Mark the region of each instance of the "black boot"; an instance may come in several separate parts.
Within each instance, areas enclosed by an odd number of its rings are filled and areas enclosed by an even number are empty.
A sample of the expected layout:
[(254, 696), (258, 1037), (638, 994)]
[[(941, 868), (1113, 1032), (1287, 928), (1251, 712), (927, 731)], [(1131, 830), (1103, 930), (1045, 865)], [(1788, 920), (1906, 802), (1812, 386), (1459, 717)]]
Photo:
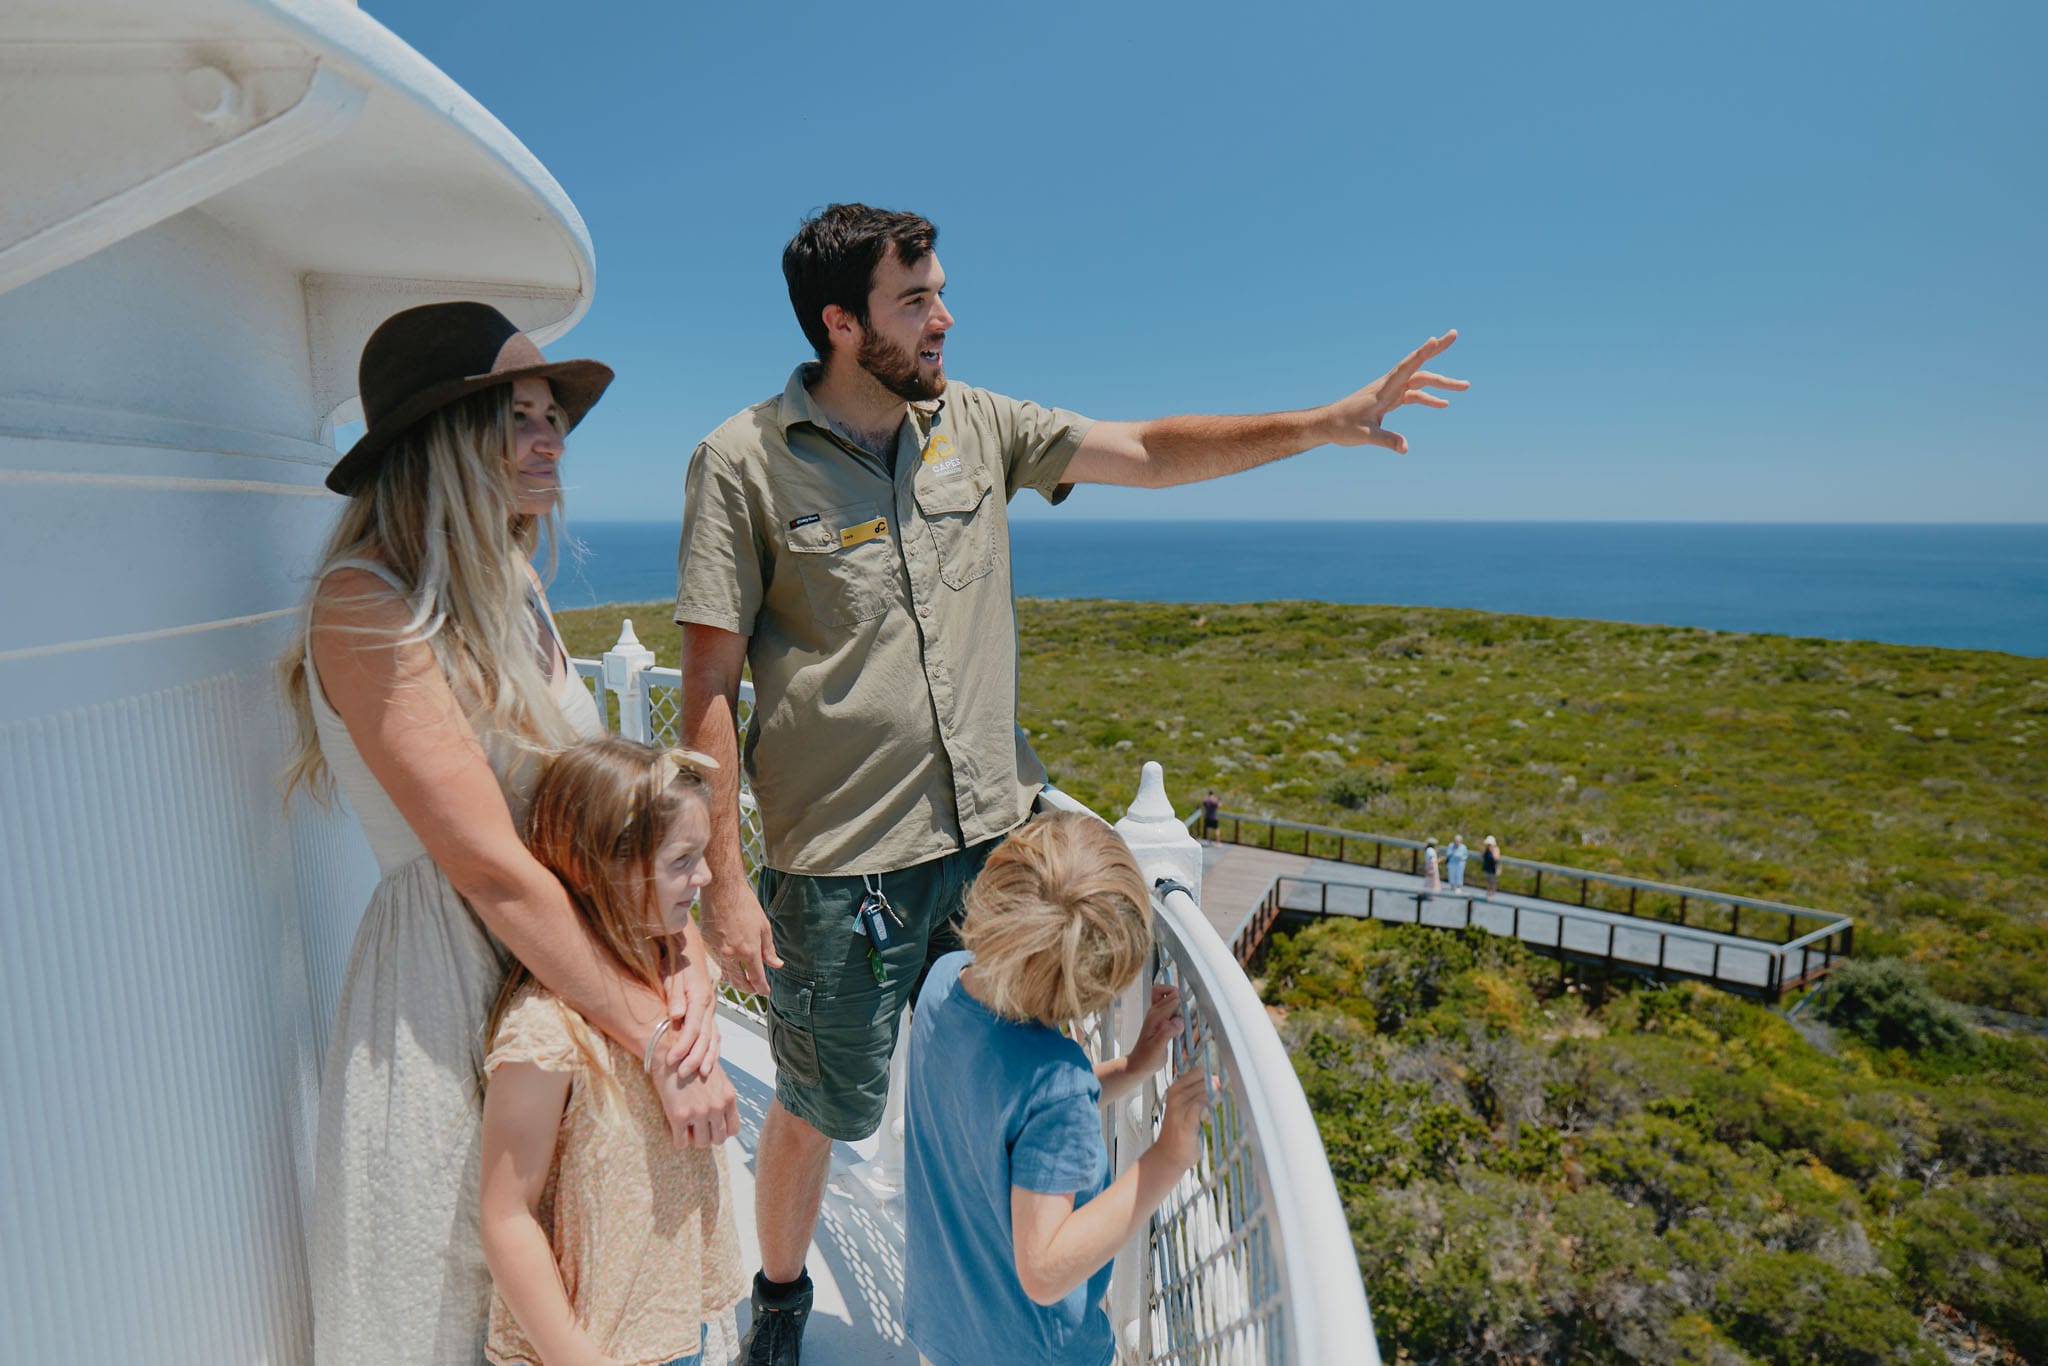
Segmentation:
[(742, 1366), (799, 1366), (802, 1335), (812, 1305), (813, 1285), (807, 1272), (801, 1273), (793, 1288), (771, 1295), (763, 1275), (757, 1271), (754, 1281), (751, 1301), (752, 1317), (750, 1326), (740, 1345), (739, 1360)]

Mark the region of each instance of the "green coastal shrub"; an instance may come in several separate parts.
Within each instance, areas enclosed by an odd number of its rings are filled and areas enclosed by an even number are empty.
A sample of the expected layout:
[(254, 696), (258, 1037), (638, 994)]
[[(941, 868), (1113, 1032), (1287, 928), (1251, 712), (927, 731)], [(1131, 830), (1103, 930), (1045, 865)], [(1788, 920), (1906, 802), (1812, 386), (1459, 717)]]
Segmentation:
[(1888, 1259), (1896, 1275), (1923, 1298), (1952, 1303), (1964, 1313), (1987, 1324), (2029, 1361), (2048, 1360), (2048, 1195), (2048, 1177), (2029, 1176), (1966, 1182), (1932, 1192), (1907, 1207), (1900, 1218)]
[(1838, 1366), (1945, 1366), (1945, 1356), (1919, 1339), (1917, 1321), (1869, 1278), (1849, 1276), (1815, 1255), (1787, 1252), (1762, 1252), (1742, 1259), (1730, 1268), (1721, 1308), (1735, 1340), (1759, 1360), (1789, 1366), (1823, 1363)]
[(1880, 1048), (1901, 1048), (1915, 1053), (1933, 1051), (1970, 1051), (1979, 1041), (1967, 1015), (1954, 1003), (1934, 993), (1920, 969), (1896, 959), (1870, 961), (1852, 960), (1835, 967), (1823, 1007), (1823, 1017), (1834, 1025), (1853, 1032)]
[(1362, 810), (1376, 800), (1389, 794), (1392, 789), (1391, 781), (1375, 774), (1354, 769), (1337, 775), (1322, 786), (1322, 795), (1326, 801), (1349, 810)]

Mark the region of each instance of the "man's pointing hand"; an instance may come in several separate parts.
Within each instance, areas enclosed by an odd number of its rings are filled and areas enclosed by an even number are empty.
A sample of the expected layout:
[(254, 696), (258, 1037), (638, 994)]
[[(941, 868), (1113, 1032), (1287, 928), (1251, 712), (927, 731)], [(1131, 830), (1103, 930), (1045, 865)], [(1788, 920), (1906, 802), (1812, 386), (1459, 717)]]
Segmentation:
[(1470, 388), (1467, 381), (1447, 377), (1421, 368), (1456, 342), (1456, 329), (1426, 342), (1380, 379), (1331, 405), (1329, 442), (1339, 445), (1373, 444), (1406, 454), (1406, 438), (1380, 425), (1393, 410), (1407, 403), (1437, 408), (1448, 407), (1449, 400), (1427, 390), (1432, 389), (1462, 391)]

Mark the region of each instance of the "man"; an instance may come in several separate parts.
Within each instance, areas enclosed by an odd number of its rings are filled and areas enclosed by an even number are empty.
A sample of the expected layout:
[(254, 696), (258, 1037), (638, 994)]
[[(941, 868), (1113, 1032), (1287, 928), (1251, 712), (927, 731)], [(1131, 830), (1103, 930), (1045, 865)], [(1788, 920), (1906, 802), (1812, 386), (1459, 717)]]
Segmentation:
[[(1421, 368), (1456, 338), (1433, 338), (1381, 380), (1325, 408), (1241, 417), (1192, 416), (1103, 423), (947, 381), (944, 352), (951, 326), (933, 226), (920, 216), (835, 204), (801, 226), (782, 256), (792, 304), (818, 359), (797, 368), (782, 393), (735, 416), (702, 442), (689, 464), (675, 617), (683, 629), (684, 740), (714, 758), (713, 880), (700, 913), (706, 942), (734, 983), (767, 996), (777, 1087), (757, 1150), (756, 1201), (762, 1257), (742, 1359), (752, 1366), (795, 1366), (811, 1291), (803, 1263), (826, 1184), (832, 1140), (866, 1138), (880, 1123), (897, 1029), (932, 960), (956, 947), (961, 894), (997, 842), (1027, 819), (1046, 774), (1016, 728), (1017, 662), (1006, 503), (1023, 488), (1060, 503), (1076, 483), (1161, 487), (1234, 473), (1326, 443), (1407, 448), (1381, 421), (1401, 404), (1448, 405), (1425, 390), (1468, 387)], [(766, 843), (759, 893), (744, 878), (738, 826), (736, 696), (748, 663), (757, 695), (744, 753)]]

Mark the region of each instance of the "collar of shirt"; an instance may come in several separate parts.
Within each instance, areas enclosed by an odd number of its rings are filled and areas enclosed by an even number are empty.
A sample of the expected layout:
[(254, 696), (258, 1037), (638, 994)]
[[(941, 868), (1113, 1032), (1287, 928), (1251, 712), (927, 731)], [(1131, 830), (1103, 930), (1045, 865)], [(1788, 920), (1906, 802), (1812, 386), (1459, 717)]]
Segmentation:
[[(778, 423), (785, 435), (792, 426), (806, 423), (823, 432), (837, 436), (841, 433), (811, 392), (809, 385), (821, 368), (819, 362), (809, 361), (798, 365), (791, 374), (778, 404)], [(906, 404), (916, 432), (916, 444), (921, 449), (928, 438), (931, 427), (944, 406), (943, 398)]]

